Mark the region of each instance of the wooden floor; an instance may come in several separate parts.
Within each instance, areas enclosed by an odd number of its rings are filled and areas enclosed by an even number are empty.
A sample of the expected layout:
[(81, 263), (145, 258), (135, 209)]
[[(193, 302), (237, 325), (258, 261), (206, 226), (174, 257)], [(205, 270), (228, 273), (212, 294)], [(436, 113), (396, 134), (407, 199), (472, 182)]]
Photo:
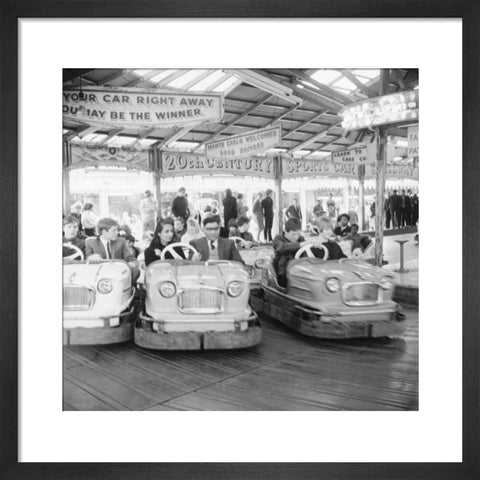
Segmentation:
[(301, 336), (268, 317), (261, 317), (265, 337), (260, 345), (246, 350), (229, 351), (161, 352), (144, 350), (131, 342), (119, 345), (95, 347), (64, 347), (64, 410), (346, 410), (418, 410), (418, 311), (407, 308), (407, 331), (401, 338), (340, 341), (324, 341)]

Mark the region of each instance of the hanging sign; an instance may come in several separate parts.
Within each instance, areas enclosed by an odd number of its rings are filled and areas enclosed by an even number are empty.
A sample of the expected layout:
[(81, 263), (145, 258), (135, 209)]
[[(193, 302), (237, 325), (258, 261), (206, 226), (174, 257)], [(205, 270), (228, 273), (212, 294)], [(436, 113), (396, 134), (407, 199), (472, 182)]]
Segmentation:
[(144, 170), (149, 170), (149, 151), (145, 150), (128, 150), (120, 148), (106, 147), (90, 146), (84, 145), (70, 144), (70, 168), (82, 168), (92, 166), (114, 166), (128, 168), (132, 168)]
[(248, 157), (252, 155), (260, 154), (280, 144), (281, 140), (281, 127), (277, 126), (256, 130), (245, 134), (230, 136), (224, 140), (211, 142), (205, 144), (205, 153), (208, 158), (235, 159)]
[(358, 165), (353, 163), (349, 164), (337, 163), (333, 163), (329, 161), (307, 160), (303, 159), (285, 159), (284, 157), (283, 162), (282, 173), (284, 178), (301, 177), (328, 176), (344, 177), (349, 178), (354, 178), (358, 179)]
[(369, 144), (373, 147), (366, 146), (342, 151), (338, 151), (332, 152), (331, 156), (333, 163), (350, 164), (361, 165), (375, 162), (375, 144)]
[(419, 131), (418, 126), (408, 127), (407, 139), (408, 141), (408, 149), (407, 153), (408, 157), (418, 162), (419, 152)]
[(126, 90), (122, 89), (100, 89), (96, 87), (88, 87), (81, 89), (64, 89), (63, 94), (63, 118), (93, 125), (106, 126), (110, 128), (122, 127), (127, 128), (145, 128), (183, 126), (188, 126), (210, 121), (219, 122), (224, 114), (224, 98), (222, 93), (207, 92), (202, 94), (184, 93), (177, 93), (172, 91), (145, 89)]
[(161, 151), (161, 168), (162, 176), (166, 177), (173, 176), (196, 175), (228, 174), (233, 175), (259, 176), (269, 178), (274, 178), (274, 159), (267, 157), (255, 157), (226, 159), (218, 158), (214, 159), (201, 155), (190, 153)]
[(381, 125), (408, 122), (418, 122), (419, 114), (419, 94), (418, 90), (412, 90), (368, 99), (348, 105), (341, 110), (338, 114), (343, 118), (342, 127), (347, 130), (357, 130)]
[[(408, 165), (386, 165), (386, 178), (394, 178), (409, 179), (418, 180), (419, 176), (418, 166)], [(376, 165), (367, 165), (366, 167), (365, 178), (375, 178), (376, 174)]]

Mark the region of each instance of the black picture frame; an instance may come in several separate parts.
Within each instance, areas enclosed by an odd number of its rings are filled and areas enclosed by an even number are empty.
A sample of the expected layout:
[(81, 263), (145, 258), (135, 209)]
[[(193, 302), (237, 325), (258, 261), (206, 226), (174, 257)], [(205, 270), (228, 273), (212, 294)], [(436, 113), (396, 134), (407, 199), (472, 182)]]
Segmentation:
[[(478, 181), (480, 177), (480, 163), (476, 155), (480, 150), (479, 122), (480, 118), (479, 88), (480, 70), (480, 2), (473, 0), (348, 0), (259, 1), (251, 0), (194, 0), (173, 2), (169, 0), (106, 0), (66, 1), (0, 0), (0, 73), (0, 156), (1, 240), (0, 261), (1, 281), (0, 320), (2, 328), (0, 336), (0, 479), (160, 479), (316, 479), (480, 479), (479, 412), (479, 324), (476, 313), (480, 311), (478, 290), (480, 257), (477, 253), (480, 242), (480, 209)], [(465, 226), (462, 239), (463, 251), (463, 462), (459, 463), (138, 463), (40, 463), (17, 463), (18, 436), (17, 401), (17, 356), (18, 274), (18, 202), (17, 180), (18, 63), (17, 18), (40, 18), (97, 17), (101, 18), (116, 17), (136, 18), (147, 17), (292, 17), (303, 18), (428, 17), (455, 17), (463, 19), (463, 219)], [(442, 269), (448, 259), (439, 259), (438, 269)], [(461, 152), (457, 152), (451, 160), (458, 160)], [(460, 242), (455, 238), (455, 255)], [(447, 81), (439, 71), (439, 81)], [(458, 226), (445, 226), (456, 231)], [(448, 356), (448, 344), (444, 352)]]

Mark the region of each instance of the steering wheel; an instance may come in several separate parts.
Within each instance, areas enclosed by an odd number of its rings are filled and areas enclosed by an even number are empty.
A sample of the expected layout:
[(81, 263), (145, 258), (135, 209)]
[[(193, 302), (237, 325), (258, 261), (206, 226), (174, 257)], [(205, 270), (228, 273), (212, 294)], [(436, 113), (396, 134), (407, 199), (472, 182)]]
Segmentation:
[(182, 259), (182, 258), (174, 249), (178, 247), (188, 250), (192, 251), (194, 255), (198, 254), (198, 251), (192, 246), (188, 244), (177, 242), (178, 243), (173, 243), (168, 245), (167, 247), (162, 250), (160, 258), (161, 260), (165, 260), (166, 253), (170, 253), (173, 257), (175, 259)]
[(68, 243), (63, 243), (63, 247), (67, 247), (75, 252), (65, 257), (62, 257), (66, 260), (74, 260), (76, 259), (82, 261), (84, 260), (84, 255), (81, 249), (79, 248), (75, 245)]
[(235, 246), (238, 248), (246, 248), (246, 242), (243, 238), (235, 236), (231, 236), (233, 237), (229, 237), (229, 240), (233, 240), (235, 242)]
[(300, 248), (296, 253), (294, 258), (297, 259), (301, 257), (303, 253), (306, 253), (307, 257), (312, 258), (317, 258), (312, 251), (312, 248), (324, 249), (324, 254), (323, 261), (327, 261), (328, 259), (328, 249), (323, 245), (317, 247), (316, 245), (315, 247), (311, 244), (307, 244)]

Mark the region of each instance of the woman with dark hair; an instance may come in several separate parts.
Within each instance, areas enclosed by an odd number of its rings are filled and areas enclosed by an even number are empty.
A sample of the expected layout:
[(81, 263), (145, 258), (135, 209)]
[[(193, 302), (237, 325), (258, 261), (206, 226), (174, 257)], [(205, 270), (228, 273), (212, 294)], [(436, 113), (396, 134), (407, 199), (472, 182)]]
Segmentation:
[(84, 205), (82, 214), (81, 215), (81, 223), (83, 227), (84, 231), (87, 236), (95, 236), (95, 231), (98, 221), (98, 216), (94, 213), (93, 208), (93, 204), (87, 201)]
[[(174, 221), (172, 217), (168, 217), (160, 220), (157, 224), (153, 238), (148, 248), (146, 248), (144, 253), (145, 259), (145, 263), (147, 266), (155, 261), (160, 259), (162, 251), (170, 244), (175, 243), (174, 238)], [(173, 249), (180, 257), (184, 259), (186, 258), (182, 248), (177, 247)], [(166, 255), (166, 259), (173, 259), (174, 257), (168, 252)]]

